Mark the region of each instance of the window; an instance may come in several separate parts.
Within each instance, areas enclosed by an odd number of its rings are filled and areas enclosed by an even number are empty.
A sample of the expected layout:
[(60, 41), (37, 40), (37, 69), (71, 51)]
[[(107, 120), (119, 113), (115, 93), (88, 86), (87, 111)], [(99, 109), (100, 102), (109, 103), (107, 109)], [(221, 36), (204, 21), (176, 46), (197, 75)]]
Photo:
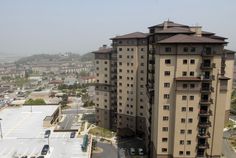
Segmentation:
[(167, 88), (171, 87), (170, 86), (170, 83), (164, 83), (164, 87)]
[(171, 64), (171, 59), (165, 59), (165, 64)]
[(190, 155), (190, 151), (186, 151), (186, 155)]
[(185, 130), (180, 130), (180, 134), (184, 134), (185, 132)]
[(140, 109), (143, 109), (143, 106), (140, 106)]
[(165, 50), (165, 52), (171, 52), (171, 47), (166, 47)]
[(190, 73), (190, 76), (194, 76), (194, 72), (192, 70)]
[(141, 66), (144, 66), (144, 63), (141, 63)]
[(187, 100), (187, 96), (182, 96), (182, 100)]
[(188, 120), (188, 123), (192, 123), (193, 121), (192, 117), (191, 119), (190, 117)]
[(140, 116), (143, 116), (143, 113), (140, 113)]
[(183, 73), (182, 71), (182, 76), (187, 76), (187, 72), (185, 70)]
[(168, 131), (168, 127), (164, 127), (163, 126), (162, 131), (166, 131), (164, 132)]
[(186, 107), (182, 107), (181, 111), (182, 109), (182, 112), (184, 112), (186, 111)]
[(163, 108), (163, 110), (169, 110), (169, 105), (164, 105)]
[(190, 96), (190, 100), (194, 100), (194, 96)]
[(183, 151), (179, 151), (179, 155), (183, 155)]
[(168, 138), (162, 138), (162, 142), (167, 142), (168, 140)]
[(189, 112), (193, 112), (193, 107), (189, 107)]
[(191, 59), (190, 62), (191, 64), (195, 64), (195, 60), (193, 59)]
[(180, 140), (180, 145), (184, 145), (184, 140)]
[(187, 64), (188, 62), (185, 58), (183, 61), (183, 64)]
[(164, 94), (164, 99), (169, 99), (169, 94)]
[(128, 51), (131, 49), (127, 48), (127, 52)]
[(122, 48), (119, 48), (119, 51), (122, 51)]
[(122, 62), (119, 62), (120, 67), (122, 64)]
[(119, 72), (122, 72), (122, 69), (119, 69)]
[(170, 71), (165, 71), (164, 74), (166, 76), (170, 76)]
[(188, 47), (184, 47), (183, 51), (186, 52), (188, 52)]
[(143, 57), (145, 56), (141, 55), (141, 59), (145, 58)]
[(193, 89), (195, 88), (195, 84), (190, 84), (190, 88)]
[(187, 140), (187, 145), (191, 145), (191, 141), (189, 140)]
[(189, 86), (187, 84), (183, 84), (183, 88), (185, 89)]
[(163, 116), (163, 121), (168, 121), (168, 116)]
[(162, 148), (162, 152), (167, 152), (167, 148)]
[(192, 134), (192, 130), (188, 130), (188, 134)]
[(195, 52), (196, 50), (195, 46), (194, 48), (193, 46), (191, 49), (191, 52)]
[(109, 69), (105, 68), (103, 69), (106, 71)]
[(96, 64), (99, 64), (99, 61), (96, 61)]
[(144, 51), (144, 48), (141, 48), (141, 51)]
[(185, 119), (183, 118), (181, 118), (181, 123), (185, 123)]

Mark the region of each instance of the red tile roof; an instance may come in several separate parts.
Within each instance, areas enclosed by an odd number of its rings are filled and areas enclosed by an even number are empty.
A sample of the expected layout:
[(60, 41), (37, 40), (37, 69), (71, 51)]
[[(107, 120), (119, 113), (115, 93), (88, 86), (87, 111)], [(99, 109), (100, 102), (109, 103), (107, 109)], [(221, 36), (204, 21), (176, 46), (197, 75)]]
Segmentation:
[[(166, 21), (167, 25), (167, 27), (189, 27), (189, 26), (181, 24), (175, 23), (171, 21)], [(149, 28), (160, 27), (164, 27), (164, 23), (166, 22), (163, 22), (163, 23), (149, 27)]]
[(214, 43), (221, 44), (225, 44), (228, 43), (222, 40), (219, 40), (206, 37), (201, 37), (189, 35), (180, 34), (176, 34), (178, 35), (175, 35), (169, 38), (159, 41), (158, 43), (162, 44), (163, 43)]
[(112, 37), (112, 41), (114, 39), (133, 39), (146, 38), (148, 34), (147, 33), (137, 32), (133, 32), (135, 33), (124, 34), (126, 35), (117, 36), (113, 38)]

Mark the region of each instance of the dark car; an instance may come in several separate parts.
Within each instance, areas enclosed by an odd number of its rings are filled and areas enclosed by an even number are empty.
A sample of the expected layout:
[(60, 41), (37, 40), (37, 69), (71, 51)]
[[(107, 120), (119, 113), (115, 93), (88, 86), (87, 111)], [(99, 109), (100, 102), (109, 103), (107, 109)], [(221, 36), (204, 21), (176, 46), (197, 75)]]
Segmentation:
[(41, 152), (41, 155), (47, 155), (47, 153), (49, 150), (49, 145), (44, 145), (44, 146)]
[(51, 134), (51, 131), (50, 130), (46, 130), (44, 136), (44, 138), (49, 138), (50, 134)]
[(77, 133), (73, 131), (72, 133), (71, 131), (70, 138), (74, 138), (76, 134)]
[(44, 156), (39, 156), (36, 158), (44, 158)]

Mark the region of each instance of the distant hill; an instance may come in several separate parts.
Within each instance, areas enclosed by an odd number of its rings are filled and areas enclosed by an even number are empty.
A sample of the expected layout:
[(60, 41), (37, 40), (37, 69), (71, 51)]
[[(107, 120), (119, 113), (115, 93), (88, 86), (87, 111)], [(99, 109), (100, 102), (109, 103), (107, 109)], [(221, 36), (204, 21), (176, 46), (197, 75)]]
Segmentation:
[(93, 61), (94, 59), (94, 54), (92, 53), (87, 53), (83, 55), (81, 55), (80, 61)]

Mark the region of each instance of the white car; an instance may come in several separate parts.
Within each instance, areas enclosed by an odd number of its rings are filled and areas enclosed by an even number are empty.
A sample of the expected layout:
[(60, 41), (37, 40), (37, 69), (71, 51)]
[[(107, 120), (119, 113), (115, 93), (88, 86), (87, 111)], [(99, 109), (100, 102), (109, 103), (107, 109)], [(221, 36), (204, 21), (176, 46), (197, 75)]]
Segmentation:
[(135, 149), (134, 148), (130, 148), (130, 155), (135, 155)]
[(139, 155), (144, 155), (144, 150), (141, 148), (138, 149)]

